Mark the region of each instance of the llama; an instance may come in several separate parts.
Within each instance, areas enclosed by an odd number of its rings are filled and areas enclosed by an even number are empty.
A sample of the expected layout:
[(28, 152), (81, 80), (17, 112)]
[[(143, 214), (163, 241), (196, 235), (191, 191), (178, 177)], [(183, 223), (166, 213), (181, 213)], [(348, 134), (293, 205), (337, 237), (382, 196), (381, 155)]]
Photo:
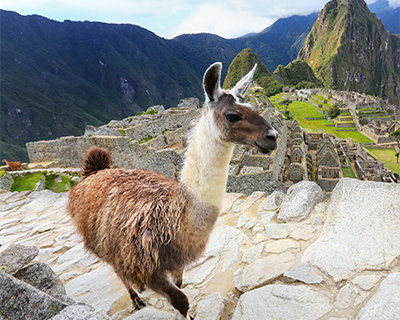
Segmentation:
[(173, 181), (158, 173), (145, 170), (110, 169), (111, 158), (107, 150), (95, 146), (90, 149), (83, 166), (83, 178), (71, 191), (69, 196), (68, 211), (83, 238), (86, 248), (111, 265), (126, 287), (134, 305), (139, 309), (145, 305), (135, 290), (149, 288), (165, 297), (178, 312), (181, 319), (188, 319), (189, 300), (181, 290), (183, 269), (203, 254), (210, 234), (221, 210), (228, 176), (229, 164), (235, 144), (242, 144), (254, 147), (264, 154), (276, 148), (277, 133), (243, 97), (253, 78), (257, 65), (230, 90), (222, 90), (220, 84), (222, 63), (214, 63), (206, 70), (203, 80), (203, 86), (205, 93), (205, 103), (200, 117), (189, 136), (189, 143), (179, 181)]
[(21, 162), (10, 162), (4, 159), (4, 160), (1, 161), (4, 162), (5, 162), (9, 168), (13, 171), (18, 169), (18, 168), (23, 171)]

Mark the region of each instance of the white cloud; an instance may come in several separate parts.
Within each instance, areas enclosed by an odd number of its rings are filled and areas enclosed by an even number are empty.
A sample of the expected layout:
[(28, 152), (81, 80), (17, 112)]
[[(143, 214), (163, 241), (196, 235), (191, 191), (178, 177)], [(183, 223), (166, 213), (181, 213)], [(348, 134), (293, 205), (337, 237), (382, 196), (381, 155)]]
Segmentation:
[(224, 3), (207, 3), (202, 5), (189, 17), (183, 20), (173, 31), (174, 35), (186, 33), (195, 33), (204, 32), (213, 33), (226, 38), (240, 36), (249, 32), (260, 31), (272, 23), (275, 20), (270, 18), (256, 15), (252, 12), (248, 10), (237, 10), (235, 8)]
[[(224, 37), (234, 37), (243, 35), (249, 32), (257, 32), (267, 27), (277, 19), (283, 17), (287, 17), (295, 14), (304, 15), (321, 10), (328, 0), (311, 0), (307, 1), (289, 0), (254, 0), (250, 1), (236, 0), (142, 0), (37, 0), (2, 0), (1, 8), (15, 11), (21, 14), (38, 14), (56, 20), (62, 21), (67, 19), (77, 21), (81, 20), (98, 21), (113, 23), (129, 23), (139, 25), (160, 35), (168, 38), (184, 33), (192, 33), (207, 32), (217, 34)], [(388, 0), (392, 6), (400, 6), (400, 0)], [(366, 0), (372, 2), (377, 0)]]

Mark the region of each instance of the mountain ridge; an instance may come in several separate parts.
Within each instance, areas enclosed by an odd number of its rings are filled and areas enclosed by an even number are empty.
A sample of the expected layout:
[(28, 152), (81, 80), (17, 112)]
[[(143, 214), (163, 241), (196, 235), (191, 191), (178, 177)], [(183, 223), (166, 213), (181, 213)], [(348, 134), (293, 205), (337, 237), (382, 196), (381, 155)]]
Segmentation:
[(298, 60), (306, 61), (313, 69), (315, 73), (325, 86), (342, 90), (355, 91), (380, 96), (392, 103), (399, 104), (400, 68), (400, 37), (396, 35), (391, 35), (385, 28), (381, 20), (376, 18), (375, 14), (371, 13), (363, 0), (330, 0), (319, 15), (298, 56)]

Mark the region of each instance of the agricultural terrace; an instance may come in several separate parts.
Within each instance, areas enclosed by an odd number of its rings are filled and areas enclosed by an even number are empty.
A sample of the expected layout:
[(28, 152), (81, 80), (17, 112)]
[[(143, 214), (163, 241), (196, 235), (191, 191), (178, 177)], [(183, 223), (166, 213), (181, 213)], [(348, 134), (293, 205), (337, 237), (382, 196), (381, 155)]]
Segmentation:
[(384, 163), (385, 167), (395, 173), (400, 173), (400, 164), (396, 162), (396, 155), (395, 157), (396, 152), (394, 148), (390, 149), (379, 149), (365, 148), (369, 153), (379, 160)]
[[(330, 133), (339, 138), (346, 139), (352, 138), (355, 143), (373, 143), (373, 141), (357, 131), (355, 127), (345, 129), (353, 129), (356, 131), (342, 131), (334, 126), (334, 123), (327, 120), (322, 113), (318, 112), (318, 108), (307, 102), (293, 101), (287, 106), (279, 103), (284, 100), (284, 94), (277, 94), (268, 98), (278, 111), (284, 112), (286, 110), (290, 112), (298, 122), (301, 127), (309, 132), (318, 132), (318, 128), (322, 130), (326, 133)], [(321, 118), (314, 120), (306, 120), (310, 118)], [(314, 97), (319, 100), (323, 98), (320, 97)], [(330, 105), (331, 108), (334, 107)]]

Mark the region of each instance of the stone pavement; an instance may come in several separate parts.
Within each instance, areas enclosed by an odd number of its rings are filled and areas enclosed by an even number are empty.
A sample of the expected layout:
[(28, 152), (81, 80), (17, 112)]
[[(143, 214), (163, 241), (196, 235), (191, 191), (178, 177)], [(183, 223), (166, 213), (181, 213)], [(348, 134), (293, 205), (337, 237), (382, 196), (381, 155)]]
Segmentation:
[[(213, 231), (204, 256), (185, 270), (183, 288), (191, 303), (190, 313), (196, 320), (295, 319), (400, 319), (400, 185), (361, 181), (345, 178), (340, 181), (328, 198), (314, 182), (301, 182), (291, 187), (286, 195), (278, 191), (268, 196), (261, 192), (256, 192), (248, 196), (241, 194), (226, 194), (224, 209)], [(140, 311), (132, 310), (129, 296), (122, 283), (109, 266), (84, 251), (82, 243), (66, 213), (67, 194), (57, 194), (47, 190), (38, 192), (0, 192), (0, 253), (11, 243), (39, 247), (39, 253), (33, 262), (43, 262), (50, 266), (64, 284), (68, 298), (91, 305), (96, 310), (103, 310), (113, 319), (175, 319), (175, 312), (165, 299), (149, 290), (141, 293), (148, 306)]]

